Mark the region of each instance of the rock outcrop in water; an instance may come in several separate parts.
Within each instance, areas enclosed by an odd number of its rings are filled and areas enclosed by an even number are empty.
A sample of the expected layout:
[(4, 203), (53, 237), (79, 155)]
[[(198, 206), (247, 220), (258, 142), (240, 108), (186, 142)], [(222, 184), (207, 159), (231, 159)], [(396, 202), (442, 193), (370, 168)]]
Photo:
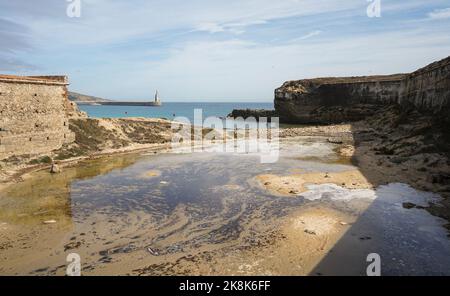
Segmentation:
[(281, 87), (275, 90), (275, 108), (280, 117), (280, 122), (293, 123), (323, 123), (327, 124), (362, 120), (377, 113), (380, 108), (392, 105), (399, 105), (407, 107), (413, 107), (421, 111), (448, 118), (450, 107), (450, 57), (429, 65), (410, 74), (401, 74), (382, 76), (352, 77), (336, 78), (322, 78), (288, 81)]
[(231, 113), (226, 116), (232, 118), (237, 118), (241, 117), (245, 119), (250, 117), (254, 117), (255, 119), (259, 120), (260, 117), (264, 117), (268, 118), (272, 117), (277, 116), (275, 111), (274, 110), (256, 109), (234, 109)]

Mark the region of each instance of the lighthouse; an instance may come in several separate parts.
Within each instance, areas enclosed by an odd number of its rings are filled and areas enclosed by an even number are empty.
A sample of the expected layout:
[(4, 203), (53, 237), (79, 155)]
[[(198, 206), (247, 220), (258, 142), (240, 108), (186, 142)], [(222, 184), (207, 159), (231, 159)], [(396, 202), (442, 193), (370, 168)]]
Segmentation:
[(157, 89), (154, 97), (154, 103), (151, 105), (156, 106), (160, 106), (162, 105), (161, 102), (159, 95), (159, 93)]

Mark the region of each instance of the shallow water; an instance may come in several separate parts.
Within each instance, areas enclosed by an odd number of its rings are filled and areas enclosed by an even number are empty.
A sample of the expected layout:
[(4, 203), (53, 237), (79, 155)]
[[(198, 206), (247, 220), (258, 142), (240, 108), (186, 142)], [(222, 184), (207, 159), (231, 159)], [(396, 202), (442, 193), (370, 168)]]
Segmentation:
[[(274, 196), (264, 190), (253, 180), (257, 175), (267, 173), (285, 175), (300, 172), (336, 172), (354, 169), (350, 164), (344, 165), (334, 153), (334, 146), (317, 139), (307, 140), (291, 140), (281, 143), (281, 159), (275, 164), (261, 164), (258, 155), (213, 153), (201, 153), (112, 156), (84, 162), (57, 175), (51, 175), (46, 172), (37, 172), (21, 183), (13, 185), (0, 194), (0, 274), (64, 274), (67, 254), (74, 252), (81, 254), (83, 274), (364, 274), (367, 263), (364, 257), (374, 251), (382, 256), (382, 274), (450, 274), (450, 243), (442, 219), (436, 218), (420, 207), (439, 200), (439, 196), (415, 190), (404, 184), (391, 184), (372, 190), (348, 190), (332, 184), (309, 185), (309, 191), (297, 197)], [(309, 235), (293, 226), (292, 221), (319, 212), (333, 217), (332, 234)], [(406, 209), (402, 206), (406, 202), (417, 204), (419, 208)], [(335, 223), (346, 219), (345, 227)], [(324, 161), (308, 161), (317, 157)], [(57, 223), (44, 223), (53, 220)]]

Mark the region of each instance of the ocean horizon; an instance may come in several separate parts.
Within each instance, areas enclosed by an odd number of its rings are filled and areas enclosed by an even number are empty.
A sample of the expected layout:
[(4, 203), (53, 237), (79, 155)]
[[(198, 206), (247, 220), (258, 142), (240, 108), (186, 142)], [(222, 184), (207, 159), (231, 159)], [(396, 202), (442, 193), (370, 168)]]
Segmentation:
[(133, 117), (156, 118), (172, 119), (180, 116), (188, 118), (193, 123), (195, 109), (201, 109), (202, 113), (203, 119), (213, 116), (218, 117), (225, 117), (232, 112), (233, 109), (274, 109), (274, 104), (271, 102), (260, 103), (252, 102), (245, 102), (241, 103), (237, 102), (167, 102), (158, 107), (146, 106), (118, 106), (96, 105), (78, 105), (80, 110), (86, 112), (90, 118), (114, 118)]

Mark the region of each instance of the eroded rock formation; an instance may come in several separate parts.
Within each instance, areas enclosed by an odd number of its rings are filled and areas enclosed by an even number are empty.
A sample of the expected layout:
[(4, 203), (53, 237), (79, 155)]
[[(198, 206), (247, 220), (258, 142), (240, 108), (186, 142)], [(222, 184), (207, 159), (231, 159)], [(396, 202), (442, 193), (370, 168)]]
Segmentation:
[(231, 113), (226, 116), (232, 118), (237, 118), (241, 117), (245, 119), (250, 117), (254, 117), (255, 119), (259, 120), (260, 117), (263, 117), (268, 118), (276, 116), (276, 112), (274, 110), (254, 109), (234, 109)]
[(401, 74), (382, 76), (327, 78), (308, 79), (295, 81), (288, 81), (275, 91), (275, 108), (280, 117), (280, 122), (293, 123), (337, 123), (361, 120), (376, 113), (381, 107), (389, 105), (401, 105), (407, 107), (413, 107), (424, 112), (448, 117), (450, 109), (450, 57), (429, 65), (410, 74)]

